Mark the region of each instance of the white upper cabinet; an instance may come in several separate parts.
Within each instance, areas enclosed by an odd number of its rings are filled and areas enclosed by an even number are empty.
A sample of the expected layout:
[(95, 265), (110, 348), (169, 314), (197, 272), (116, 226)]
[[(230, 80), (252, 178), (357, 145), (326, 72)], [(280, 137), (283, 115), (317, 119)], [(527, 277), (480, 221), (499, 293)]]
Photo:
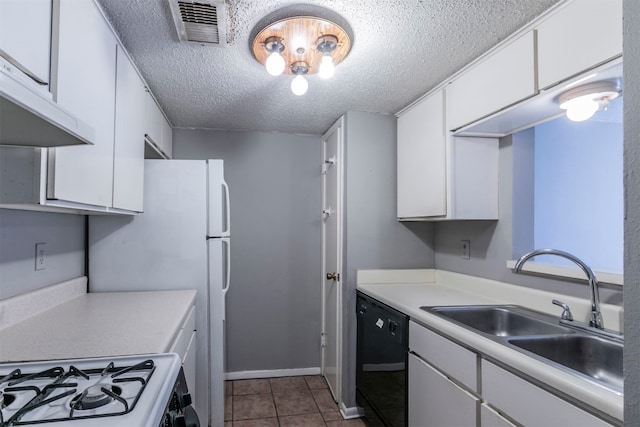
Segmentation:
[(169, 123), (163, 115), (162, 118), (162, 123), (161, 144), (161, 148), (165, 155), (170, 159), (174, 156), (172, 154), (173, 148), (173, 144), (172, 129)]
[(543, 89), (618, 56), (622, 55), (622, 0), (573, 0), (546, 19), (537, 26), (538, 60), (538, 71), (539, 87)]
[(162, 133), (162, 126), (163, 116), (161, 111), (151, 93), (147, 91), (145, 99), (145, 136), (153, 142), (159, 150), (161, 149)]
[(397, 143), (397, 212), (399, 220), (498, 219), (498, 140), (494, 138), (463, 138), (450, 136), (444, 129), (444, 91), (438, 91), (421, 101), (398, 118)]
[(535, 94), (536, 92), (535, 79), (534, 32), (530, 31), (489, 55), (457, 78), (446, 88), (447, 100), (446, 104), (447, 130), (455, 130)]
[(442, 219), (495, 220), (499, 219), (499, 207), (498, 192), (499, 178), (498, 174), (499, 168), (499, 142), (498, 138), (457, 137), (451, 136), (448, 141), (447, 151), (448, 155), (447, 217)]
[(398, 118), (397, 141), (397, 217), (404, 218), (446, 215), (446, 144), (444, 124), (444, 96), (443, 91), (438, 91), (417, 104), (411, 109)]
[(113, 207), (139, 212), (143, 210), (144, 156), (145, 110), (146, 91), (143, 83), (123, 49), (118, 46), (117, 55), (117, 79), (115, 113), (115, 127), (113, 189)]
[(48, 91), (51, 41), (51, 0), (1, 0), (0, 5), (0, 51), (0, 55), (15, 65), (21, 67), (21, 70)]
[(145, 102), (145, 135), (147, 140), (146, 157), (158, 159), (167, 158), (172, 158), (173, 142), (172, 129), (169, 123), (151, 93), (147, 91)]
[(50, 150), (48, 198), (107, 207), (112, 206), (113, 174), (114, 119), (116, 84), (116, 39), (93, 1), (59, 0), (59, 24), (56, 29), (58, 38), (57, 51), (53, 52), (56, 75), (54, 92), (58, 104), (94, 128), (95, 132), (94, 146), (63, 147)]

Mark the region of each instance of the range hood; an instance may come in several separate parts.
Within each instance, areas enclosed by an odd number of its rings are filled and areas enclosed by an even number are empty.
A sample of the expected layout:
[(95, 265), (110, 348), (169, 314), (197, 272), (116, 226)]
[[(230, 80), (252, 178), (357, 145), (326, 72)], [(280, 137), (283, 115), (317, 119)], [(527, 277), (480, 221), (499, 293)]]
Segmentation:
[(58, 106), (53, 100), (46, 97), (44, 91), (33, 88), (31, 84), (21, 80), (20, 71), (5, 62), (0, 62), (0, 145), (36, 147), (52, 147), (74, 145), (93, 144), (95, 129)]

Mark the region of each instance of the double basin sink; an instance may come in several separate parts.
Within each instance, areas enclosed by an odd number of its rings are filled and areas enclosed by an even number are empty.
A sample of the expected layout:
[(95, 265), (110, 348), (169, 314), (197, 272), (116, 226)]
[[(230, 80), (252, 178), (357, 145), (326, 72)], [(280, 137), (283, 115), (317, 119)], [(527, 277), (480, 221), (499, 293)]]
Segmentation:
[(435, 314), (495, 341), (557, 367), (567, 372), (580, 376), (620, 394), (623, 394), (623, 342), (610, 339), (559, 324), (556, 318), (520, 306), (510, 305), (498, 305), (496, 306), (450, 306), (420, 307), (424, 311)]

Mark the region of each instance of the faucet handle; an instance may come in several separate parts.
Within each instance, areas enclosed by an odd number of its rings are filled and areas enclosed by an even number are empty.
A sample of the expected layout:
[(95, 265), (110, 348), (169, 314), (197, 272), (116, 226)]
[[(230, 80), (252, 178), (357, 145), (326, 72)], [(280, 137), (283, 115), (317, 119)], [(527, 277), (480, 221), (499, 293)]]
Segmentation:
[(556, 305), (560, 306), (563, 310), (563, 311), (561, 315), (561, 319), (564, 320), (572, 321), (574, 320), (569, 306), (565, 303), (561, 301), (554, 299), (553, 298), (552, 302), (555, 306)]

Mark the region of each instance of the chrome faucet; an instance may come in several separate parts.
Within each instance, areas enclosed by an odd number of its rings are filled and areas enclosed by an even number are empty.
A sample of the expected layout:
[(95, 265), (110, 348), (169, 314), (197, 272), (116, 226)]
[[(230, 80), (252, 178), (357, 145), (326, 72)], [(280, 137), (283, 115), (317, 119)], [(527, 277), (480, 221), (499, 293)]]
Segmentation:
[(600, 306), (598, 282), (591, 268), (578, 258), (570, 253), (553, 249), (540, 249), (529, 252), (518, 259), (513, 269), (513, 273), (520, 273), (524, 264), (531, 258), (540, 255), (556, 255), (567, 259), (578, 265), (588, 278), (590, 290), (591, 310), (589, 326), (599, 329), (604, 330), (604, 326), (600, 310)]

